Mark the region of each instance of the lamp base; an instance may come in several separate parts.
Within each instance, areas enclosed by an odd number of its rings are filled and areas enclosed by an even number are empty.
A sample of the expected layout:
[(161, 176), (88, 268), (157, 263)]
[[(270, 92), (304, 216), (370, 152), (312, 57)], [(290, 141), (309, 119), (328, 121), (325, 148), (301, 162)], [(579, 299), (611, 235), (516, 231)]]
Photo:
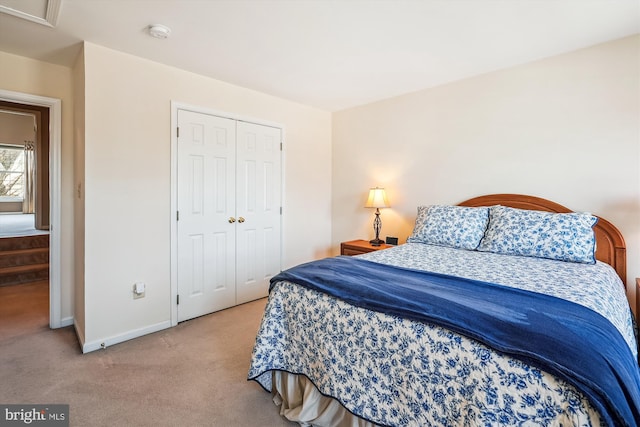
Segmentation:
[(378, 238), (370, 241), (368, 242), (373, 246), (381, 246), (381, 244), (385, 243), (384, 241)]

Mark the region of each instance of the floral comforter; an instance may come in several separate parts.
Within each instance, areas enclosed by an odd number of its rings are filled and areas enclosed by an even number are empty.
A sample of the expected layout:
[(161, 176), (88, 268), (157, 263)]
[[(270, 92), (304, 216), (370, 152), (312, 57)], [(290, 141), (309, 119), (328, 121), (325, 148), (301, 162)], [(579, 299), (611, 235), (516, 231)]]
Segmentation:
[[(477, 342), (435, 325), (412, 321), (356, 307), (321, 293), (286, 282), (279, 282), (272, 289), (253, 353), (249, 379), (256, 379), (266, 390), (271, 390), (271, 370), (279, 370), (307, 376), (323, 394), (334, 397), (353, 413), (376, 424), (398, 426), (457, 425), (601, 425), (600, 416), (587, 399), (571, 385), (549, 374), (493, 350)], [(459, 250), (421, 244), (407, 244), (390, 250), (380, 251), (362, 256), (372, 261), (432, 271), (523, 288), (562, 297), (587, 306), (609, 318), (635, 352), (635, 340), (622, 283), (611, 268), (599, 263), (594, 266)]]

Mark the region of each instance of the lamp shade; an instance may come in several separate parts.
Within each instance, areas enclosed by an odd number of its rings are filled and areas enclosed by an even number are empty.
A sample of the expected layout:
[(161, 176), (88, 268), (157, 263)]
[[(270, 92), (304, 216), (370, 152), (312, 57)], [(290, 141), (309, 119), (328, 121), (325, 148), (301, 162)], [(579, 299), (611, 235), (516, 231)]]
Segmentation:
[(390, 207), (384, 188), (380, 188), (376, 187), (377, 188), (371, 188), (369, 192), (368, 198), (366, 202), (365, 207), (370, 208), (386, 208)]

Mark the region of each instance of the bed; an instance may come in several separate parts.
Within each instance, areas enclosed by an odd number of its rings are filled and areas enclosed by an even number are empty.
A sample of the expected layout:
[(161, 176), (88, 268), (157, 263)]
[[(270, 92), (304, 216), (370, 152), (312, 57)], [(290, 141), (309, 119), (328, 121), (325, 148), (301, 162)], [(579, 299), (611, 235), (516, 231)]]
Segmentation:
[(634, 320), (625, 293), (626, 258), (624, 238), (610, 222), (587, 213), (575, 213), (557, 203), (531, 196), (500, 194), (474, 198), (454, 206), (419, 206), (415, 229), (405, 245), (354, 257), (338, 257), (306, 263), (275, 276), (254, 348), (248, 377), (271, 393), (283, 416), (302, 425), (335, 426), (524, 425), (583, 426), (640, 424), (640, 378)]

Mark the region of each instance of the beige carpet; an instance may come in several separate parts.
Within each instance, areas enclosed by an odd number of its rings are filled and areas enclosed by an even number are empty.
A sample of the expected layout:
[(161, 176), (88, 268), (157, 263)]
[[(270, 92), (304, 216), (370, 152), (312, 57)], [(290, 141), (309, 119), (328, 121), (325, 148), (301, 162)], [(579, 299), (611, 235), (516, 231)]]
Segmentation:
[[(94, 352), (82, 355), (72, 326), (51, 331), (42, 323), (26, 321), (24, 313), (15, 315), (16, 297), (10, 301), (0, 294), (0, 345), (0, 403), (70, 404), (70, 426), (295, 426), (281, 417), (270, 396), (256, 383), (246, 381), (251, 351), (266, 300), (261, 300), (182, 323), (176, 327)], [(12, 334), (6, 322), (27, 322), (26, 327), (17, 327)]]

